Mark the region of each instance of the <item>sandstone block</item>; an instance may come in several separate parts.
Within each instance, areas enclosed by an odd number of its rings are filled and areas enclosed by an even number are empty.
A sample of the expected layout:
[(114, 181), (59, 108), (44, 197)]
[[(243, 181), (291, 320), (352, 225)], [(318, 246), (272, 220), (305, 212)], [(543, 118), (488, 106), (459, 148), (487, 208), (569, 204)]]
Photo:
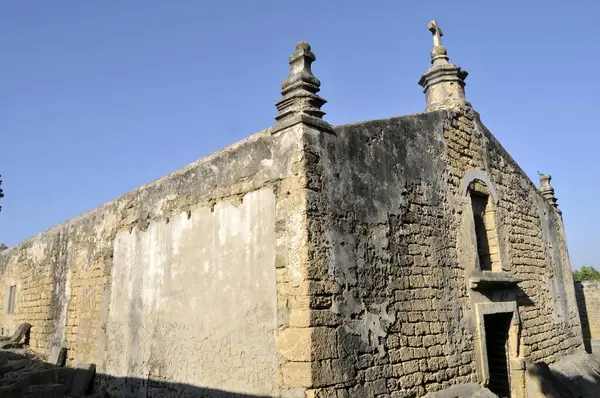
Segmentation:
[(312, 387), (312, 371), (310, 362), (289, 362), (280, 366), (280, 370), (283, 382), (285, 386), (290, 387)]

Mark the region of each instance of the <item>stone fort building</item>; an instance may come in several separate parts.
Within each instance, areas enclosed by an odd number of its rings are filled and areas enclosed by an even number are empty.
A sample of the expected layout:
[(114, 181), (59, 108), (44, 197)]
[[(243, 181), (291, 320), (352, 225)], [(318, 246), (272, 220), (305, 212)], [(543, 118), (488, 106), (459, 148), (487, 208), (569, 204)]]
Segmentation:
[(323, 120), (325, 100), (318, 95), (320, 82), (310, 70), (315, 57), (308, 43), (300, 42), (290, 60), (290, 75), (283, 83), (274, 126), (99, 207), (0, 252), (0, 297), (5, 303), (0, 325), (5, 336), (23, 322), (31, 322), (30, 347), (44, 355), (55, 345), (67, 347), (67, 366), (86, 361), (97, 365), (96, 384), (104, 386), (112, 396), (135, 397), (233, 396), (304, 397), (420, 397), (458, 384), (479, 383), (501, 396), (525, 397), (525, 369), (536, 361), (554, 362), (563, 356), (583, 351), (583, 342), (562, 218), (547, 175), (541, 175), (541, 187), (536, 187), (481, 121), (464, 94), (466, 72), (450, 62), (434, 20), (429, 26), (435, 37), (430, 67), (419, 80), (426, 96), (426, 111), (420, 114), (334, 126)]

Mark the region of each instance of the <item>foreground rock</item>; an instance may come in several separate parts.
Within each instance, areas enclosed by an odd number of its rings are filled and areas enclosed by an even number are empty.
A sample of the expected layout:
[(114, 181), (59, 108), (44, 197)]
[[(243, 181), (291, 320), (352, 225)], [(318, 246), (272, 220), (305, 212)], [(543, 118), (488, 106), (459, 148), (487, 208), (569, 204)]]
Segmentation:
[[(7, 398), (58, 398), (86, 396), (90, 389), (95, 370), (95, 364), (81, 364), (73, 368), (62, 367), (46, 362), (45, 358), (25, 349), (17, 349), (15, 350), (0, 350), (0, 397)], [(63, 349), (53, 355), (59, 357), (65, 354)], [(55, 358), (57, 363), (63, 358)]]
[(8, 340), (0, 341), (0, 349), (15, 349), (24, 347), (22, 346), (28, 343), (29, 337), (29, 333), (31, 328), (31, 324), (27, 323), (21, 323), (17, 328), (15, 332)]
[(428, 394), (423, 398), (461, 398), (465, 397), (480, 398), (499, 398), (489, 390), (477, 384), (473, 383), (468, 383), (470, 384), (457, 385), (444, 390)]
[(549, 366), (544, 363), (537, 363), (528, 367), (526, 379), (527, 389), (527, 398), (595, 398), (600, 397), (600, 357), (596, 355), (584, 354), (569, 355)]

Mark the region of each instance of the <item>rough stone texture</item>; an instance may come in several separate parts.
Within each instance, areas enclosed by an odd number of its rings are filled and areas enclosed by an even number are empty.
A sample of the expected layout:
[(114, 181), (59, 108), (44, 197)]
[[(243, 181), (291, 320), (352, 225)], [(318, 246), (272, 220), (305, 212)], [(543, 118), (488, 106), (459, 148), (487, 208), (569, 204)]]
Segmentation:
[[(46, 356), (53, 344), (68, 347), (67, 366), (82, 362), (97, 363), (98, 384), (120, 391), (126, 383), (131, 394), (165, 395), (165, 391), (176, 391), (217, 385), (223, 391), (276, 395), (281, 378), (275, 344), (277, 326), (287, 322), (281, 314), (287, 300), (287, 294), (279, 300), (277, 292), (296, 289), (306, 295), (302, 286), (284, 287), (289, 283), (278, 276), (289, 268), (295, 282), (302, 277), (297, 273), (302, 240), (306, 233), (303, 223), (303, 169), (301, 127), (297, 127), (283, 134), (273, 135), (264, 131), (74, 219), (68, 221), (0, 253), (0, 279), (4, 286), (17, 285), (16, 314), (0, 314), (0, 323), (6, 332), (25, 320), (32, 323), (30, 347)], [(0, 300), (7, 292), (3, 287), (0, 291)], [(174, 388), (161, 382), (177, 383)]]
[(31, 327), (31, 324), (27, 323), (23, 323), (19, 325), (18, 326), (13, 334), (9, 339), (8, 341), (14, 343), (20, 343), (23, 339), (24, 343), (28, 338), (28, 335), (30, 331)]
[[(543, 360), (552, 363), (562, 356), (582, 350), (582, 340), (561, 218), (480, 121), (476, 113), (467, 106), (406, 117), (360, 123), (335, 128), (337, 137), (324, 135), (310, 136), (311, 161), (308, 172), (312, 188), (308, 197), (309, 255), (312, 259), (308, 277), (312, 286), (327, 286), (327, 290), (314, 294), (311, 303), (312, 330), (330, 329), (313, 336), (313, 347), (335, 347), (334, 354), (318, 360), (313, 353), (313, 395), (415, 397), (463, 383), (482, 382), (477, 323), (473, 308), (478, 304), (511, 301), (517, 304), (519, 331), (513, 338), (514, 353), (511, 357), (511, 377), (516, 396), (523, 393), (523, 363)], [(485, 279), (486, 275), (476, 270), (473, 241), (462, 181), (471, 170), (477, 170), (492, 183), (498, 196), (495, 212), (504, 279), (513, 284), (508, 287), (500, 285), (490, 290), (476, 291), (469, 288), (472, 276)]]
[(56, 346), (52, 346), (50, 350), (50, 352), (46, 361), (50, 364), (58, 366), (63, 366), (65, 362), (66, 358), (66, 353), (67, 351), (65, 347)]
[(564, 357), (555, 363), (549, 366), (542, 362), (530, 366), (527, 372), (527, 398), (576, 398), (585, 397), (594, 398), (600, 396), (600, 358), (594, 355), (582, 354), (577, 354)]
[(69, 389), (70, 378), (68, 369), (56, 367), (43, 362), (39, 356), (32, 352), (25, 350), (20, 349), (8, 351), (0, 350), (0, 396), (5, 397), (41, 397), (52, 396), (63, 397), (65, 392)]
[(425, 398), (462, 398), (466, 397), (477, 398), (497, 398), (497, 395), (494, 394), (487, 389), (483, 388), (480, 384), (470, 383), (461, 385), (453, 386), (447, 389), (425, 395)]
[[(20, 350), (0, 351), (0, 396), (8, 398), (63, 398), (88, 396), (95, 370), (95, 364), (79, 364), (74, 368), (66, 368), (45, 362), (35, 352), (19, 349)], [(103, 389), (92, 396), (101, 397), (107, 396)]]
[(19, 348), (23, 346), (23, 344), (29, 344), (29, 335), (31, 327), (31, 324), (27, 323), (21, 323), (16, 329), (13, 335), (4, 342), (0, 342), (0, 348)]
[(593, 348), (600, 343), (600, 281), (591, 280), (593, 281), (579, 281), (575, 282), (575, 289), (577, 297), (577, 302), (581, 319), (583, 335), (588, 352), (598, 353)]
[[(118, 396), (193, 396), (201, 385), (205, 396), (236, 393), (288, 397), (419, 397), (461, 384), (487, 382), (482, 326), (484, 314), (510, 313), (510, 375), (515, 396), (523, 395), (525, 365), (542, 360), (549, 363), (582, 349), (582, 339), (561, 215), (544, 197), (488, 131), (471, 108), (465, 105), (423, 114), (338, 126), (334, 135), (317, 125), (300, 121), (277, 130), (263, 132), (0, 253), (0, 279), (5, 286), (18, 285), (16, 314), (0, 314), (0, 325), (9, 330), (25, 320), (31, 323), (31, 347), (46, 355), (53, 344), (68, 347), (68, 366), (80, 361), (98, 364), (97, 385)], [(469, 192), (479, 184), (486, 186), (493, 222), (486, 232), (495, 239), (489, 254), (498, 271), (480, 271)]]

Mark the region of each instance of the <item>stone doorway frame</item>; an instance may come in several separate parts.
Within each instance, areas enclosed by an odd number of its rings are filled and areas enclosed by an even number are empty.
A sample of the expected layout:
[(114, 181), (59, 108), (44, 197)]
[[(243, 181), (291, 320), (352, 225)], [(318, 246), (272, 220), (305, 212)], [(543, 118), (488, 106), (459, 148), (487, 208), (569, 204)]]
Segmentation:
[(518, 312), (517, 301), (508, 301), (506, 302), (488, 302), (475, 304), (475, 312), (477, 328), (477, 338), (478, 340), (476, 345), (477, 359), (476, 363), (481, 383), (486, 387), (489, 383), (490, 379), (488, 358), (486, 342), (485, 321), (484, 316), (503, 313), (511, 313), (512, 315), (508, 334), (507, 349), (508, 371), (511, 395), (513, 397), (524, 397), (524, 362), (520, 356), (519, 348), (521, 324)]

